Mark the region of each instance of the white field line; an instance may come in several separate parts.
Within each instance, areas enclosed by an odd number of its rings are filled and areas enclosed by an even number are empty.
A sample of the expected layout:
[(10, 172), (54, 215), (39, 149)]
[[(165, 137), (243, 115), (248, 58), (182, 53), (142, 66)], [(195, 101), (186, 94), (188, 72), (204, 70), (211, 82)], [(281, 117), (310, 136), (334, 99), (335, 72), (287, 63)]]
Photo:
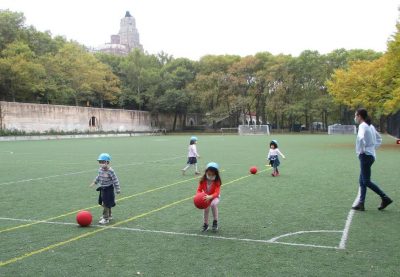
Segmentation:
[(280, 239), (286, 237), (293, 236), (301, 234), (310, 233), (341, 233), (344, 231), (334, 230), (313, 230), (309, 231), (301, 231), (289, 233), (278, 236), (275, 237), (267, 241), (270, 242), (275, 242)]
[[(345, 225), (343, 232), (338, 248), (341, 249), (345, 249), (348, 238), (349, 232), (351, 226), (352, 220), (354, 216), (356, 210), (350, 209), (346, 220)], [(357, 196), (354, 201), (352, 206), (354, 206), (358, 203), (360, 195), (360, 188), (359, 188)]]
[[(219, 236), (205, 235), (193, 233), (176, 232), (170, 231), (154, 230), (134, 228), (124, 227), (111, 227), (103, 225), (91, 225), (91, 227), (100, 228), (105, 228), (137, 232), (162, 234), (178, 236), (197, 237), (218, 240), (227, 240), (234, 241), (249, 242), (269, 244), (280, 244), (292, 246), (296, 246), (316, 248), (335, 249), (339, 249), (338, 247), (330, 246), (319, 245), (309, 244), (291, 243), (287, 242), (279, 242), (273, 239), (268, 240), (264, 240), (243, 238), (229, 237)], [(46, 224), (66, 225), (70, 225), (77, 226), (77, 223), (65, 222), (60, 222), (42, 221), (26, 219), (18, 219), (14, 218), (0, 217), (0, 220), (4, 220), (26, 222), (34, 222)], [(318, 230), (320, 231), (304, 231), (293, 233), (294, 234), (304, 232), (312, 233), (331, 232), (343, 232), (341, 231)], [(289, 236), (289, 234), (278, 236), (280, 237)]]
[[(72, 172), (63, 174), (53, 175), (42, 177), (27, 179), (20, 180), (16, 181), (12, 181), (8, 182), (0, 183), (0, 186), (11, 184), (22, 183), (26, 182), (35, 181), (53, 178), (75, 175), (97, 171), (97, 169), (90, 169), (92, 170), (87, 170), (75, 172)], [(146, 162), (134, 163), (116, 166), (112, 166), (115, 168), (118, 168), (131, 166), (138, 165), (142, 165), (150, 163), (155, 163), (164, 161), (168, 161), (172, 160), (179, 159), (186, 156), (179, 156), (177, 157), (169, 158), (151, 161), (150, 162)]]

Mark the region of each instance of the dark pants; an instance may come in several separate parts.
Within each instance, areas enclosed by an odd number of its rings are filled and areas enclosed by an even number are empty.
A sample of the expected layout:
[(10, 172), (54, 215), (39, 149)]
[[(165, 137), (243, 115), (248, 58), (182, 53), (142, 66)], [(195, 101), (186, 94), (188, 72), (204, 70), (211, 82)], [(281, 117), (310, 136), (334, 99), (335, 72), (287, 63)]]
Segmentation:
[(101, 188), (103, 187), (98, 188), (99, 192), (100, 192), (99, 194), (98, 203), (104, 207), (111, 208), (115, 206), (115, 200), (114, 187), (112, 186), (108, 186), (110, 187)]
[(360, 189), (360, 197), (359, 201), (360, 203), (364, 203), (365, 202), (367, 187), (369, 188), (377, 194), (382, 198), (386, 197), (386, 194), (375, 184), (371, 181), (371, 167), (375, 160), (375, 158), (371, 155), (364, 154), (360, 154), (359, 156), (361, 172), (360, 173), (359, 181)]

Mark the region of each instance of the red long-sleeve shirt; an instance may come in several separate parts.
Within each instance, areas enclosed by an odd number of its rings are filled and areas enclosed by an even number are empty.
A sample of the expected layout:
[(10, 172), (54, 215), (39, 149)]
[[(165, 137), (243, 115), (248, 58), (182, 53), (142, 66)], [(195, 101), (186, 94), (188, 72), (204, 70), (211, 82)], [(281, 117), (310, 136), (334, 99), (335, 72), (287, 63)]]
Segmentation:
[(210, 188), (207, 191), (207, 180), (204, 180), (200, 181), (198, 186), (197, 193), (205, 191), (204, 192), (208, 195), (212, 195), (213, 199), (216, 198), (218, 198), (220, 195), (220, 191), (221, 183), (218, 179), (218, 181), (212, 181)]

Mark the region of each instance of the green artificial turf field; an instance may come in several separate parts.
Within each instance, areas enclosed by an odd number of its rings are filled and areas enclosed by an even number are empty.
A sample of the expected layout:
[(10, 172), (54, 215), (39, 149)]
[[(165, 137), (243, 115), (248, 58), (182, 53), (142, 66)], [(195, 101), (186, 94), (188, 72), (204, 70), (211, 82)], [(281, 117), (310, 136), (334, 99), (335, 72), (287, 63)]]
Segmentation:
[[(192, 201), (198, 182), (192, 167), (183, 177), (180, 170), (186, 164), (186, 154), (190, 136), (164, 136), (94, 139), (0, 142), (0, 204), (0, 276), (252, 276), (399, 276), (400, 222), (399, 157), (400, 149), (389, 136), (384, 136), (384, 143), (378, 151), (372, 177), (395, 202), (384, 211), (377, 210), (380, 200), (372, 191), (367, 191), (366, 212), (351, 212), (350, 209), (357, 195), (359, 167), (354, 151), (354, 136), (302, 135), (244, 136), (200, 136), (198, 141), (199, 165), (202, 170), (207, 162), (214, 161), (220, 164), (223, 185), (219, 207), (219, 231), (202, 233), (202, 211), (195, 208)], [(88, 186), (96, 175), (98, 165), (96, 159), (102, 151), (112, 155), (112, 165), (120, 180), (122, 193), (118, 197), (117, 206), (113, 208), (113, 219), (105, 229), (97, 225), (102, 209), (97, 204), (98, 193)], [(278, 139), (280, 149), (286, 156), (280, 167), (281, 177), (271, 177), (271, 169), (264, 165), (270, 139)], [(84, 228), (76, 226), (75, 215), (81, 208), (92, 211), (94, 221), (90, 227)], [(258, 166), (259, 173), (251, 176), (248, 171), (251, 166)]]

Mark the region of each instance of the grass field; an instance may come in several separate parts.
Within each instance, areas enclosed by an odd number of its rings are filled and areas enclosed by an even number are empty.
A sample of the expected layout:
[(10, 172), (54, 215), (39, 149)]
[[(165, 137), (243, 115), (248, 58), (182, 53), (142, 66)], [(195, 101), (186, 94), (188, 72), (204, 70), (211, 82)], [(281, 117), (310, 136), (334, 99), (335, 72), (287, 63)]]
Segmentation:
[[(384, 135), (384, 144), (378, 152), (378, 158), (373, 167), (373, 179), (396, 201), (384, 211), (377, 211), (380, 199), (368, 190), (365, 212), (351, 212), (350, 209), (357, 195), (359, 167), (354, 151), (354, 136), (305, 135), (251, 136), (199, 136), (200, 168), (211, 160), (221, 164), (223, 185), (221, 194), (219, 232), (201, 233), (202, 212), (194, 208), (191, 198), (195, 192), (198, 182), (192, 168), (184, 177), (179, 170), (185, 165), (188, 136), (173, 136), (9, 142), (0, 142), (0, 204), (0, 276), (247, 276), (399, 276), (400, 246), (400, 215), (399, 162), (400, 146), (396, 146), (392, 138)], [(113, 159), (112, 166), (120, 179), (122, 192), (113, 211), (113, 220), (106, 229), (96, 225), (102, 209), (97, 205), (97, 191), (88, 187), (97, 172), (97, 155), (102, 152), (109, 152)], [(281, 150), (288, 158), (281, 161), (281, 177), (271, 178), (271, 170), (264, 165), (269, 141), (273, 138), (277, 139)], [(81, 209), (91, 210), (95, 220), (90, 228), (77, 227), (75, 220), (76, 212)], [(254, 165), (260, 169), (258, 175), (248, 175), (248, 168)]]

